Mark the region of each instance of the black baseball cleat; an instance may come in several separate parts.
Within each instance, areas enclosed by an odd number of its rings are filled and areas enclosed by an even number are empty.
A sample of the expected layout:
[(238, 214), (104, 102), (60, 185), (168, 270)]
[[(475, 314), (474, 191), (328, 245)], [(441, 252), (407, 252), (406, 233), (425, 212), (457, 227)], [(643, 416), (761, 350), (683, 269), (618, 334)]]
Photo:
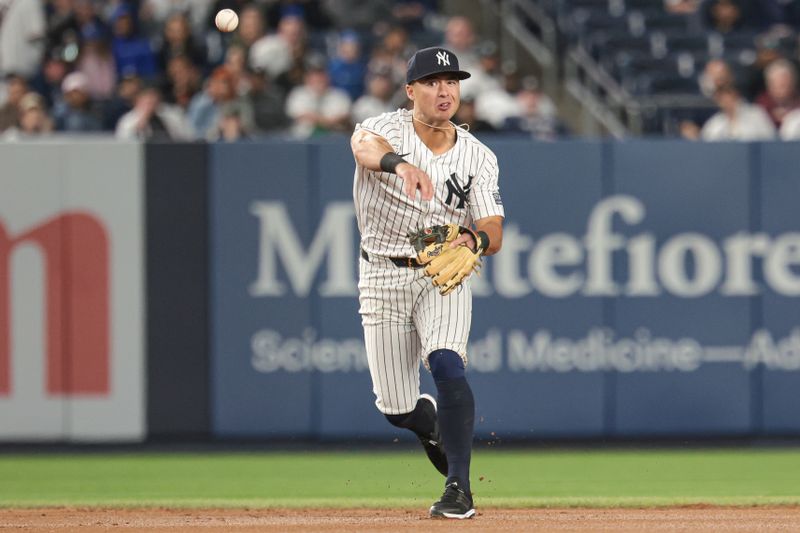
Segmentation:
[(431, 506), (430, 511), (431, 518), (469, 519), (475, 514), (472, 497), (460, 488), (456, 480), (446, 484), (445, 490), (441, 498)]
[(434, 429), (432, 433), (427, 435), (417, 435), (424, 448), (429, 459), (436, 469), (445, 477), (448, 475), (448, 464), (443, 445), (440, 437), (436, 403), (433, 397), (427, 394), (421, 394), (418, 400), (417, 405), (423, 404), (425, 410), (425, 414), (431, 416), (434, 420)]

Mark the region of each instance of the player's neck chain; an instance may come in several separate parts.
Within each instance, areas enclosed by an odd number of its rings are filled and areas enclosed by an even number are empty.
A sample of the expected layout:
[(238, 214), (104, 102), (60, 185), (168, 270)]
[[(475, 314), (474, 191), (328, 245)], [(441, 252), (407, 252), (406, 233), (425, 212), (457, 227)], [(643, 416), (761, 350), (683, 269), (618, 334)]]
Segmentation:
[(469, 132), (469, 125), (465, 123), (457, 126), (451, 122), (449, 124), (447, 127), (441, 127), (432, 125), (425, 122), (412, 115), (412, 119), (430, 128), (440, 130), (453, 130), (459, 127)]

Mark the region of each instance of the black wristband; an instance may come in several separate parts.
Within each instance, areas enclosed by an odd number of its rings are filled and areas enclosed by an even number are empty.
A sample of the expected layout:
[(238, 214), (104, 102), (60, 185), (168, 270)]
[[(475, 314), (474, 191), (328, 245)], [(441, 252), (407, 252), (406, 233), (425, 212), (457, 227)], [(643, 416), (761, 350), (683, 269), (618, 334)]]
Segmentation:
[(393, 152), (388, 152), (380, 159), (380, 167), (382, 171), (390, 173), (396, 173), (396, 168), (399, 164), (403, 163), (407, 163), (402, 156)]
[(476, 233), (480, 238), (481, 242), (480, 243), (480, 247), (483, 252), (484, 252), (488, 249), (489, 245), (489, 239), (487, 234), (483, 231), (477, 231)]

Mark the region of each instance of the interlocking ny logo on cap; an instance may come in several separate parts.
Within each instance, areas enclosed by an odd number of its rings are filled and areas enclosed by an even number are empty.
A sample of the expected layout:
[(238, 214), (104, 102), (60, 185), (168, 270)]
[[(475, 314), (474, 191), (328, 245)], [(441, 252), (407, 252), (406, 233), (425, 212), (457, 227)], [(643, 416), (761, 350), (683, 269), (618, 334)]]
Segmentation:
[(469, 73), (459, 69), (459, 63), (457, 55), (449, 50), (439, 47), (431, 47), (418, 50), (409, 61), (407, 71), (406, 82), (410, 83), (432, 75), (445, 73), (452, 79), (464, 80), (470, 77)]

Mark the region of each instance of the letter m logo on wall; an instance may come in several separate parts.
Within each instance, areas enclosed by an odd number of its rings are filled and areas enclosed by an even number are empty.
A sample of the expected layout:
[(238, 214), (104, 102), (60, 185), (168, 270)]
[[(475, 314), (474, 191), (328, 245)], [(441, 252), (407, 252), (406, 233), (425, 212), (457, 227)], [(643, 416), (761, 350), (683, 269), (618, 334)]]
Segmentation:
[(13, 236), (9, 234), (0, 218), (0, 396), (7, 396), (13, 393), (13, 359), (40, 356), (32, 353), (12, 354), (12, 333), (16, 328), (26, 327), (25, 320), (41, 325), (41, 317), (26, 317), (14, 312), (14, 299), (26, 298), (21, 294), (12, 295), (12, 256), (22, 245), (31, 245), (40, 251), (43, 263), (44, 321), (42, 329), (46, 361), (46, 391), (48, 395), (107, 395), (109, 391), (109, 246), (107, 232), (99, 219), (85, 213), (66, 213)]

